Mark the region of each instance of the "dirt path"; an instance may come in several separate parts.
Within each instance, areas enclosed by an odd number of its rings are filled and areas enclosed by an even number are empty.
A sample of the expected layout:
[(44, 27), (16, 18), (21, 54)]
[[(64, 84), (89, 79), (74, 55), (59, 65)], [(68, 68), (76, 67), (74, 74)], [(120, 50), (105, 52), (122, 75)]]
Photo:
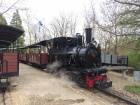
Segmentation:
[[(15, 82), (19, 85), (16, 87), (10, 87), (6, 93), (6, 101), (7, 105), (110, 105), (110, 103), (106, 101), (106, 100), (95, 95), (95, 94), (83, 89), (79, 87), (74, 83), (72, 82), (68, 82), (65, 77), (60, 79), (57, 78), (51, 74), (45, 72), (32, 67), (24, 64), (20, 64), (20, 76), (15, 78), (10, 78), (11, 83), (12, 82)], [(4, 104), (0, 104), (1, 105), (3, 105)]]

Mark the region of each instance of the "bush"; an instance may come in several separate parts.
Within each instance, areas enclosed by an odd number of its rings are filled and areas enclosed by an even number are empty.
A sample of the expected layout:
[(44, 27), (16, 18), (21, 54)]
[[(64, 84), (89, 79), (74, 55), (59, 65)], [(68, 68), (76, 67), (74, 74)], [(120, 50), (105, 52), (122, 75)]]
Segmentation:
[(140, 51), (133, 51), (135, 52), (130, 52), (128, 55), (128, 62), (129, 66), (130, 66), (134, 68), (134, 70), (140, 70)]
[(140, 94), (140, 86), (125, 86), (124, 89), (131, 92), (138, 94)]

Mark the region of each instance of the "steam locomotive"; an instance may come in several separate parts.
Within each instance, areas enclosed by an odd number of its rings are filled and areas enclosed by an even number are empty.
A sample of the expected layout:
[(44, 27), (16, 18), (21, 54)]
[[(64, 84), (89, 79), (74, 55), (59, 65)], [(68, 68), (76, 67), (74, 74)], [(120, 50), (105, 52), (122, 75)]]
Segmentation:
[[(77, 33), (76, 37), (62, 37), (54, 38), (49, 40), (45, 40), (40, 42), (26, 47), (21, 49), (34, 49), (34, 51), (38, 48), (38, 52), (31, 52), (33, 53), (20, 54), (20, 60), (33, 65), (38, 65), (42, 67), (46, 67), (48, 64), (49, 63), (57, 62), (61, 62), (62, 66), (60, 66), (66, 68), (67, 74), (73, 77), (72, 78), (72, 79), (82, 86), (91, 88), (94, 87), (103, 88), (107, 88), (112, 86), (112, 81), (108, 82), (106, 72), (107, 72), (106, 68), (102, 68), (101, 65), (101, 50), (100, 45), (97, 46), (92, 43), (91, 42), (91, 28), (87, 28), (86, 31), (86, 45), (83, 44), (84, 38), (82, 35), (78, 34)], [(49, 42), (50, 45), (51, 43), (51, 51), (49, 52), (49, 56), (45, 51), (42, 52)]]

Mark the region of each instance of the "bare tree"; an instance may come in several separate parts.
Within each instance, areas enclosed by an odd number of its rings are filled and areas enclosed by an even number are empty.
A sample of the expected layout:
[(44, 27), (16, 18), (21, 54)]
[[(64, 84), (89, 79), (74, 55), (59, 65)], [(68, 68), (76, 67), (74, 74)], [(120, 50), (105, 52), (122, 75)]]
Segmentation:
[(70, 20), (69, 25), (70, 23), (69, 28), (70, 33), (69, 31), (70, 35), (70, 36), (74, 36), (76, 32), (75, 33), (77, 25), (78, 23), (77, 24), (78, 20), (78, 16), (74, 15), (76, 14), (70, 13)]
[(55, 17), (51, 23), (50, 22), (51, 29), (50, 33), (51, 32), (53, 37), (68, 36), (74, 34), (75, 34), (75, 32), (77, 24), (77, 17), (73, 17), (75, 16), (73, 14), (69, 14), (67, 15), (63, 13), (62, 15), (62, 13), (58, 16), (60, 17)]
[[(28, 35), (29, 37), (29, 43), (30, 45), (32, 40), (31, 31), (31, 22), (32, 18), (30, 14), (32, 13), (28, 11), (26, 11), (25, 14), (25, 18), (23, 19), (24, 23), (26, 26), (25, 30), (26, 28), (26, 35)], [(27, 37), (28, 36), (26, 36), (26, 37)]]
[(41, 23), (42, 24), (41, 27), (37, 21), (36, 23), (36, 19), (34, 14), (32, 14), (32, 13), (29, 9), (27, 12), (26, 10), (23, 20), (25, 28), (26, 36), (27, 40), (25, 40), (29, 42), (29, 44), (36, 43), (38, 40), (47, 39), (46, 36), (46, 32), (47, 28), (45, 28), (45, 25)]
[[(96, 11), (96, 4), (98, 1), (89, 0), (90, 3), (89, 6), (85, 6), (83, 14), (84, 16), (84, 21), (85, 19), (84, 24), (84, 29), (87, 28), (92, 28), (92, 38), (94, 38), (96, 42), (100, 41), (101, 39), (100, 38), (102, 34), (101, 35), (101, 31), (100, 31), (97, 23), (99, 22), (98, 17), (98, 13)], [(103, 46), (103, 43), (99, 43), (102, 44)], [(84, 30), (83, 32), (85, 32)]]
[(53, 38), (53, 35), (52, 37), (51, 32), (49, 28), (44, 25), (42, 26), (43, 38), (44, 39), (48, 39)]
[(137, 3), (140, 3), (140, 1), (138, 0), (125, 1), (115, 0), (113, 1), (123, 4), (129, 5), (133, 5), (139, 7), (140, 7), (140, 4)]
[(57, 27), (57, 30), (55, 30), (59, 32), (57, 32), (59, 36), (66, 36), (68, 32), (69, 24), (69, 17), (64, 14), (60, 14), (60, 17), (58, 18), (55, 17), (53, 23), (52, 23), (54, 27)]
[(92, 28), (92, 34), (93, 34), (97, 33), (95, 32), (97, 24), (96, 25), (97, 20), (96, 17), (95, 6), (96, 2), (94, 2), (91, 0), (90, 1), (90, 5), (87, 9), (87, 7), (85, 7), (84, 14), (85, 21), (84, 26), (84, 28), (88, 28), (86, 27), (90, 28), (88, 27)]
[(52, 37), (59, 37), (59, 31), (57, 25), (54, 23), (56, 22), (52, 22), (51, 24), (50, 22), (51, 30)]
[(123, 9), (122, 5), (120, 5), (117, 3), (111, 0), (107, 0), (109, 1), (104, 2), (101, 9), (103, 18), (102, 19), (103, 22), (101, 24), (101, 21), (98, 25), (100, 29), (104, 32), (105, 32), (105, 36), (103, 36), (107, 38), (106, 39), (105, 41), (107, 42), (105, 42), (108, 49), (108, 51), (106, 52), (113, 53), (117, 54), (118, 39), (117, 35), (121, 33), (121, 31), (119, 27), (117, 25), (119, 18), (119, 11), (121, 11), (122, 7)]
[(20, 10), (18, 9), (23, 10), (28, 9), (23, 7), (20, 5), (23, 4), (24, 0), (18, 0), (12, 1), (12, 3), (7, 2), (9, 3), (5, 3), (8, 1), (0, 0), (0, 5), (1, 11), (0, 11), (2, 15), (3, 15), (9, 11), (12, 10), (18, 10), (16, 9)]
[(105, 52), (106, 53), (113, 53), (117, 54), (117, 45), (118, 47), (117, 39), (118, 39), (117, 35), (121, 33), (121, 31), (118, 27), (117, 24), (119, 17), (119, 11), (123, 8), (120, 6), (123, 6), (111, 0), (107, 0), (100, 5), (101, 9), (101, 14), (99, 14), (97, 13), (95, 8), (96, 2), (94, 2), (91, 0), (90, 0), (90, 4), (89, 9), (85, 8), (85, 25), (87, 27), (91, 27), (93, 31), (93, 35), (97, 40), (97, 37), (102, 46), (104, 46)]

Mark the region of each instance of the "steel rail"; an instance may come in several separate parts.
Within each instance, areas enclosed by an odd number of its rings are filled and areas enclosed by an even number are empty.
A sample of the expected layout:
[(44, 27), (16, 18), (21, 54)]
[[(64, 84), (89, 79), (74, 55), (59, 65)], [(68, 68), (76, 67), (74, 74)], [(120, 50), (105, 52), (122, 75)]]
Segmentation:
[(95, 88), (98, 90), (110, 96), (114, 97), (127, 103), (127, 104), (134, 105), (140, 105), (140, 104), (137, 103), (139, 102), (135, 102), (135, 99), (134, 101), (130, 100), (129, 100), (123, 97), (116, 94), (114, 94), (110, 92), (105, 89)]

